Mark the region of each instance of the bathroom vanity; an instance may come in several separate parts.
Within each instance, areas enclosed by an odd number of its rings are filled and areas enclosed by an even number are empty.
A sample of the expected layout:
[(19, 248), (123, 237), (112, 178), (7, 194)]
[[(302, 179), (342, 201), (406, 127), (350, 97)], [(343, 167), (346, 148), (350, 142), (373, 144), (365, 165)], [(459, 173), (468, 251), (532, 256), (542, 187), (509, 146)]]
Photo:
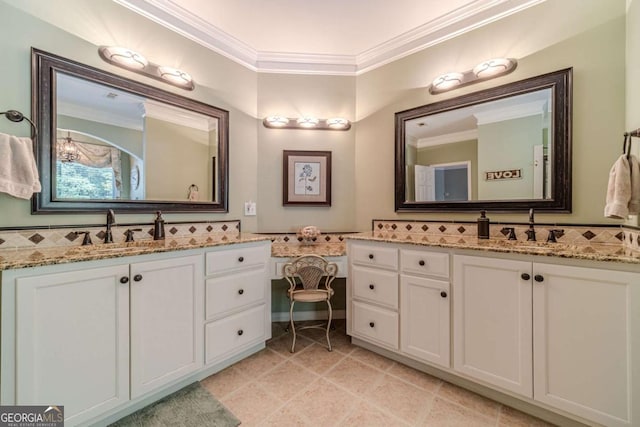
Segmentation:
[(62, 248), (11, 254), (12, 260), (3, 259), (2, 283), (1, 376), (0, 401), (2, 405), (49, 404), (64, 404), (66, 425), (106, 423), (138, 409), (190, 383), (201, 379), (261, 349), (271, 336), (269, 263), (270, 242), (260, 235), (232, 238), (182, 241), (178, 239), (127, 245)]
[(622, 249), (614, 250), (523, 242), (487, 241), (457, 239), (453, 241), (410, 242), (382, 233), (365, 233), (348, 237), (349, 276), (347, 290), (347, 331), (355, 343), (517, 407), (520, 401), (593, 425), (624, 426), (637, 425), (640, 419), (640, 406), (636, 397), (640, 392), (640, 262), (637, 256), (627, 256)]

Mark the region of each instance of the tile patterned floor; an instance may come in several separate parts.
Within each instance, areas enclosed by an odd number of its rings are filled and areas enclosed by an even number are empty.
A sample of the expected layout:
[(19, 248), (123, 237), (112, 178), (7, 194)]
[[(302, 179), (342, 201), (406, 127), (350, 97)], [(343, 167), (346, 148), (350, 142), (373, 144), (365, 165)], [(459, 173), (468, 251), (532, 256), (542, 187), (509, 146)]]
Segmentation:
[(336, 330), (331, 333), (333, 351), (328, 353), (322, 330), (299, 331), (295, 354), (290, 353), (291, 338), (284, 330), (282, 324), (273, 324), (273, 338), (262, 351), (202, 381), (203, 385), (242, 421), (242, 426), (314, 426), (364, 426), (368, 427), (413, 426), (497, 426), (538, 427), (550, 424), (470, 392), (351, 344), (342, 324), (337, 324)]

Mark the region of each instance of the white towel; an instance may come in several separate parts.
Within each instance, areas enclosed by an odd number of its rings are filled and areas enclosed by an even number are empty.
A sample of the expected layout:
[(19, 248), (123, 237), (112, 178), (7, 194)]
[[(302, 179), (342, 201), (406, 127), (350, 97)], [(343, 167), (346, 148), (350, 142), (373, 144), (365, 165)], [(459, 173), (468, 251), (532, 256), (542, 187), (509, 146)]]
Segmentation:
[(604, 211), (604, 216), (608, 218), (625, 219), (629, 213), (629, 203), (631, 199), (631, 179), (629, 162), (625, 155), (621, 155), (615, 162), (610, 171), (606, 199), (606, 205)]
[(630, 170), (631, 178), (631, 184), (630, 201), (628, 206), (630, 215), (638, 215), (640, 212), (640, 163), (637, 157), (632, 154), (629, 159)]
[(30, 199), (34, 192), (41, 192), (41, 186), (33, 152), (32, 139), (25, 137), (18, 137), (11, 135), (0, 133), (0, 192), (4, 192), (17, 198)]

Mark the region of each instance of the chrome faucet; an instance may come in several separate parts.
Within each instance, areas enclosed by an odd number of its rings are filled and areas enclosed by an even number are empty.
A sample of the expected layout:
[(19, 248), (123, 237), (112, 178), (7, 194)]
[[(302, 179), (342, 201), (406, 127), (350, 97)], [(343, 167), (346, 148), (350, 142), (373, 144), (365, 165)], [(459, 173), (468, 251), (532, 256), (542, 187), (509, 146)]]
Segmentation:
[(114, 210), (110, 209), (107, 211), (106, 224), (106, 230), (104, 238), (104, 243), (113, 243), (113, 238), (111, 228), (112, 226), (115, 222), (115, 215)]
[(529, 228), (526, 232), (527, 236), (527, 241), (536, 241), (536, 233), (534, 227), (534, 210), (532, 207), (529, 211)]

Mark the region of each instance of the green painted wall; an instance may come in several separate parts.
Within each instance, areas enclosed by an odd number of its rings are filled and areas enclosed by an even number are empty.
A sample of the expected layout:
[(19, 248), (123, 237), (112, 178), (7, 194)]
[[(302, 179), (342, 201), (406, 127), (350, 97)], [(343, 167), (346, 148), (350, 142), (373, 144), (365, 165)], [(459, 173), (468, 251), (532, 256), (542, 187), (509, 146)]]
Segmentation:
[[(372, 219), (447, 219), (474, 220), (478, 212), (460, 213), (395, 213), (394, 205), (394, 113), (408, 109), (557, 70), (573, 67), (573, 201), (573, 212), (569, 214), (539, 214), (536, 219), (545, 222), (620, 223), (603, 217), (603, 213), (609, 169), (620, 152), (621, 138), (625, 125), (625, 0), (548, 0), (533, 7), (358, 76), (356, 91), (357, 131), (355, 145), (356, 227), (362, 231), (370, 229)], [(494, 57), (512, 57), (518, 60), (518, 68), (509, 75), (465, 87), (438, 95), (429, 95), (428, 86), (435, 77), (451, 70), (467, 71), (482, 61)], [(503, 221), (523, 221), (527, 218), (524, 212), (508, 214), (491, 213), (493, 219)], [(632, 0), (631, 7), (636, 8), (639, 0)]]

